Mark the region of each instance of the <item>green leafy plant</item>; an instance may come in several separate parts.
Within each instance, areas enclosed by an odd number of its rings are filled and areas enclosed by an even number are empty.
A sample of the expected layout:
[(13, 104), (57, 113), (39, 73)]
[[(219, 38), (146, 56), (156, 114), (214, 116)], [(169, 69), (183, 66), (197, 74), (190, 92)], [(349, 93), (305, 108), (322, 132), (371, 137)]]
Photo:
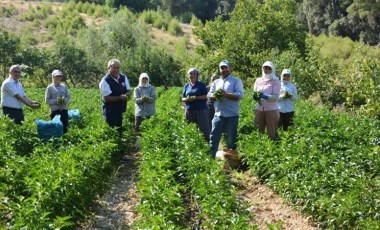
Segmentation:
[(223, 98), (223, 90), (221, 89), (216, 90), (214, 93), (214, 97), (215, 95), (216, 100), (222, 100)]

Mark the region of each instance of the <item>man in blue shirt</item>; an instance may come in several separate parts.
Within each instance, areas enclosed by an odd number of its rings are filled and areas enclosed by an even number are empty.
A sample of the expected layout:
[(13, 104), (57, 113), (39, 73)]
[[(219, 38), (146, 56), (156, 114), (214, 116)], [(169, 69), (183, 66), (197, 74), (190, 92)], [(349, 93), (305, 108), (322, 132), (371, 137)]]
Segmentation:
[(212, 121), (212, 127), (210, 137), (210, 145), (212, 156), (215, 158), (223, 131), (227, 136), (227, 148), (230, 150), (236, 150), (237, 144), (237, 132), (240, 104), (240, 99), (242, 99), (244, 94), (242, 81), (238, 78), (231, 75), (232, 70), (230, 63), (226, 60), (222, 60), (219, 65), (219, 69), (222, 77), (214, 81), (207, 96), (210, 100), (214, 101), (215, 115)]

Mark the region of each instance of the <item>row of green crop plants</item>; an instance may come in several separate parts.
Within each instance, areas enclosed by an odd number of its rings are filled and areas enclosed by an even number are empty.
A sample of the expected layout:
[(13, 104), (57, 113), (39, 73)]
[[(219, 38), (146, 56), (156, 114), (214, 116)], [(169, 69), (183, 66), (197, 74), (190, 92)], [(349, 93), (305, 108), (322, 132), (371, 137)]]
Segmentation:
[[(121, 138), (116, 131), (108, 127), (103, 120), (101, 113), (101, 102), (98, 90), (71, 90), (72, 99), (71, 108), (80, 109), (81, 120), (70, 120), (69, 132), (61, 138), (43, 143), (37, 136), (37, 129), (34, 120), (39, 119), (48, 120), (49, 109), (44, 103), (38, 111), (25, 108), (26, 121), (22, 126), (16, 125), (6, 119), (1, 118), (0, 129), (0, 229), (73, 229), (76, 223), (86, 218), (94, 199), (107, 190), (110, 176), (114, 173), (119, 160), (128, 149), (132, 135), (132, 131), (126, 131)], [(44, 89), (34, 89), (27, 92), (29, 97), (43, 102)], [(127, 130), (132, 130), (129, 120), (126, 119)], [(133, 117), (130, 111), (125, 117)]]
[(330, 229), (380, 229), (380, 121), (361, 117), (356, 117), (343, 113), (338, 113), (301, 101), (296, 104), (295, 125), (287, 132), (280, 132), (281, 140), (275, 143), (255, 130), (252, 123), (253, 116), (251, 99), (247, 96), (242, 102), (241, 117), (239, 128), (239, 151), (249, 165), (251, 171), (260, 177), (263, 182), (267, 183), (290, 203), (302, 211), (313, 216), (314, 220), (323, 228)]
[(255, 229), (250, 213), (246, 211), (246, 205), (239, 202), (233, 185), (229, 182), (228, 177), (220, 164), (212, 158), (207, 143), (194, 124), (187, 124), (184, 119), (184, 113), (181, 107), (180, 98), (181, 88), (172, 88), (162, 93), (157, 102), (157, 115), (144, 122), (142, 126), (142, 136), (140, 144), (142, 149), (142, 156), (140, 164), (140, 173), (138, 187), (141, 200), (138, 210), (142, 217), (135, 223), (135, 227), (142, 229)]

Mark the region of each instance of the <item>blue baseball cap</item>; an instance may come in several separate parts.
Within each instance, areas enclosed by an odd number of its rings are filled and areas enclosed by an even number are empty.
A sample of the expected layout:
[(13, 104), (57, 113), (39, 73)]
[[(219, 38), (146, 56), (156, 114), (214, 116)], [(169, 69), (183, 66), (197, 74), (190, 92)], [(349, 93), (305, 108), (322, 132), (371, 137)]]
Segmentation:
[(224, 60), (219, 63), (219, 68), (223, 66), (230, 67), (231, 67), (230, 62), (226, 60)]

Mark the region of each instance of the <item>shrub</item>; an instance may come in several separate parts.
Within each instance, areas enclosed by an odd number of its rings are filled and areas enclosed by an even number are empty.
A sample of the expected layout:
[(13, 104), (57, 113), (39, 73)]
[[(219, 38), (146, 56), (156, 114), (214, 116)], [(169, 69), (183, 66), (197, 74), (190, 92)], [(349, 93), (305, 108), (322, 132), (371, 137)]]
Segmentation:
[(179, 23), (176, 19), (172, 19), (169, 24), (167, 29), (170, 34), (178, 36), (177, 35), (183, 34), (182, 28), (181, 27)]

